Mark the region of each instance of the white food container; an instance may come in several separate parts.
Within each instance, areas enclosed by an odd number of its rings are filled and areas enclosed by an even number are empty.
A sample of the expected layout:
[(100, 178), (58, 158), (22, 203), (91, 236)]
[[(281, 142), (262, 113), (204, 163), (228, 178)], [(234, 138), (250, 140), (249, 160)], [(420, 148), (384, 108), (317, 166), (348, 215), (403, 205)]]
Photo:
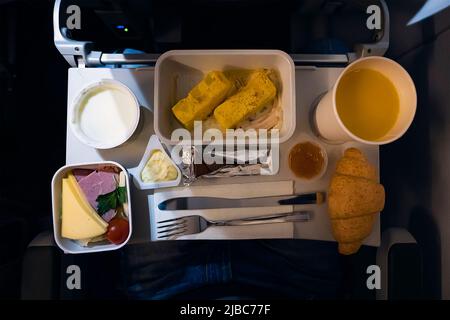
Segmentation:
[(200, 81), (207, 72), (215, 70), (248, 69), (266, 68), (278, 71), (281, 84), (280, 102), (283, 110), (283, 117), (279, 137), (280, 144), (286, 141), (294, 134), (296, 123), (295, 78), (295, 64), (289, 55), (282, 51), (276, 50), (173, 50), (162, 54), (158, 59), (155, 67), (154, 108), (154, 130), (163, 143), (172, 145), (177, 144), (178, 140), (171, 140), (171, 135), (174, 130), (182, 127), (174, 117), (171, 108), (177, 101), (186, 96), (189, 91)]
[[(160, 188), (174, 187), (179, 185), (181, 181), (181, 172), (179, 168), (172, 159), (170, 154), (168, 154), (161, 143), (159, 139), (156, 135), (152, 135), (149, 140), (146, 150), (138, 166), (134, 168), (130, 168), (129, 171), (133, 177), (133, 181), (136, 187), (141, 190), (155, 189)], [(149, 182), (145, 182), (141, 180), (141, 173), (148, 161), (154, 150), (159, 150), (163, 152), (167, 156), (169, 161), (171, 161), (173, 166), (177, 169), (177, 179), (169, 181)]]
[[(132, 216), (130, 202), (130, 183), (128, 174), (125, 168), (116, 162), (110, 161), (102, 161), (104, 162), (84, 163), (67, 165), (59, 169), (54, 175), (52, 181), (52, 201), (53, 217), (54, 239), (58, 246), (66, 253), (74, 254), (85, 253), (109, 251), (118, 249), (124, 246), (130, 239), (132, 232)], [(122, 243), (118, 245), (110, 243), (101, 242), (95, 243), (91, 243), (86, 247), (82, 246), (75, 241), (61, 237), (61, 221), (62, 199), (62, 179), (66, 176), (68, 172), (74, 169), (95, 169), (103, 165), (116, 166), (125, 173), (127, 196), (127, 213), (129, 225), (129, 233), (127, 239)]]
[[(139, 103), (134, 93), (125, 85), (118, 80), (105, 79), (100, 81), (89, 84), (81, 90), (75, 98), (69, 111), (69, 125), (74, 135), (83, 143), (88, 146), (98, 149), (109, 149), (114, 148), (123, 144), (131, 138), (138, 126), (140, 117), (140, 108)], [(125, 127), (126, 132), (120, 139), (99, 141), (94, 139), (84, 132), (81, 122), (82, 105), (85, 100), (99, 89), (107, 90), (105, 89), (116, 90), (122, 93), (131, 103), (126, 109), (132, 119), (128, 125), (124, 120), (124, 114), (118, 112), (112, 108), (107, 108), (111, 105), (103, 105), (100, 107), (111, 109), (112, 111), (105, 111), (100, 123), (104, 123), (108, 118), (106, 113), (108, 112), (116, 114), (115, 120), (118, 121), (119, 128)], [(98, 122), (90, 125), (99, 124)], [(109, 99), (108, 103), (112, 103)]]

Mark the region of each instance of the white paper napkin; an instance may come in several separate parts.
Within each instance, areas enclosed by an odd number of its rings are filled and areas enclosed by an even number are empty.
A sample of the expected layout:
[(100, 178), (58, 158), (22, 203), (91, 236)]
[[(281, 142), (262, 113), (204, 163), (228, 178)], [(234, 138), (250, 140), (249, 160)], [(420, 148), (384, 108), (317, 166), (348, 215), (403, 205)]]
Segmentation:
[[(148, 199), (149, 203), (150, 215), (151, 235), (152, 241), (158, 240), (156, 234), (157, 221), (165, 220), (178, 217), (197, 214), (209, 219), (232, 219), (263, 215), (286, 212), (293, 212), (294, 206), (282, 206), (247, 208), (229, 208), (196, 210), (162, 211), (158, 209), (158, 204), (166, 200), (173, 198), (195, 196), (224, 197), (238, 199), (257, 197), (292, 195), (294, 190), (292, 181), (278, 181), (273, 182), (238, 184), (218, 185), (213, 188), (204, 186), (195, 186), (187, 188), (178, 188), (165, 191), (161, 190), (156, 191), (154, 195), (150, 195)], [(274, 224), (243, 226), (211, 227), (198, 234), (182, 236), (176, 240), (199, 239), (256, 239), (293, 238), (293, 223), (278, 223)]]

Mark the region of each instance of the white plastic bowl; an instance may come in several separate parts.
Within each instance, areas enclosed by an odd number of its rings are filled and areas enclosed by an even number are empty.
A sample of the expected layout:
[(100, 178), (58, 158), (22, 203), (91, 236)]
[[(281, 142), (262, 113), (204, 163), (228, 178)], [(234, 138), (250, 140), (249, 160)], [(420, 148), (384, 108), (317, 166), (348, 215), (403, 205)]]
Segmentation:
[(177, 140), (172, 140), (171, 135), (174, 130), (182, 127), (172, 114), (171, 107), (180, 99), (186, 96), (189, 91), (200, 81), (207, 72), (215, 70), (226, 70), (239, 68), (246, 69), (268, 68), (278, 71), (281, 83), (280, 101), (283, 111), (283, 118), (279, 136), (279, 143), (287, 141), (294, 133), (296, 124), (295, 79), (295, 64), (289, 55), (282, 51), (276, 50), (173, 50), (162, 54), (158, 59), (155, 67), (154, 108), (154, 126), (155, 132), (164, 144), (171, 145), (178, 144)]
[[(130, 239), (132, 232), (132, 215), (130, 201), (130, 186), (129, 177), (126, 169), (117, 162), (109, 161), (103, 161), (105, 162), (83, 163), (67, 165), (59, 169), (54, 175), (52, 181), (52, 200), (53, 218), (54, 238), (59, 248), (63, 250), (66, 253), (75, 254), (97, 252), (109, 251), (118, 249), (124, 246)], [(67, 174), (70, 171), (77, 168), (92, 169), (96, 169), (100, 165), (105, 165), (116, 166), (125, 173), (128, 207), (129, 234), (126, 241), (118, 245), (110, 243), (106, 244), (102, 242), (89, 244), (86, 248), (72, 240), (61, 237), (61, 222), (62, 200), (62, 180)]]
[[(127, 141), (133, 134), (138, 127), (140, 116), (140, 108), (139, 103), (135, 95), (127, 86), (120, 82), (115, 80), (107, 79), (92, 83), (83, 88), (76, 96), (69, 110), (69, 124), (73, 133), (77, 138), (79, 140), (86, 145), (98, 149), (110, 149), (121, 145)], [(109, 87), (115, 90), (119, 90), (126, 95), (133, 101), (130, 112), (132, 112), (134, 118), (132, 124), (127, 128), (127, 132), (123, 139), (116, 141), (98, 141), (94, 140), (87, 134), (83, 130), (80, 123), (80, 115), (82, 102), (84, 101), (89, 94), (102, 87), (107, 88)]]

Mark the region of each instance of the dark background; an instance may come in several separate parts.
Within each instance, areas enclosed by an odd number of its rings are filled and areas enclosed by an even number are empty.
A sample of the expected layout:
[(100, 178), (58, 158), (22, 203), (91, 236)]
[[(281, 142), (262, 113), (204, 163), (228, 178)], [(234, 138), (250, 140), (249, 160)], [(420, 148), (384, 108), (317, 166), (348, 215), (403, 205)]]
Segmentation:
[[(54, 172), (65, 164), (67, 63), (54, 46), (52, 25), (53, 1), (0, 1), (0, 124), (2, 148), (0, 154), (0, 297), (18, 298), (20, 294), (21, 264), (27, 244), (42, 230), (51, 230), (51, 210), (50, 183)], [(205, 1), (73, 1), (83, 6), (82, 30), (71, 34), (74, 39), (95, 41), (97, 48), (106, 52), (126, 48), (135, 48), (151, 53), (160, 53), (170, 49), (195, 48), (267, 48), (280, 49), (290, 53), (322, 53), (331, 47), (336, 52), (352, 51), (353, 44), (372, 41), (372, 34), (362, 27), (367, 15), (360, 9), (371, 1), (361, 1), (360, 7), (347, 5), (347, 1)], [(421, 218), (430, 206), (430, 181), (431, 167), (429, 155), (430, 110), (419, 107), (416, 119), (411, 129), (401, 141), (381, 148), (382, 180), (388, 192), (387, 206), (382, 216), (382, 229), (392, 226), (408, 226), (425, 244), (429, 263), (425, 268), (426, 287), (425, 297), (436, 298), (440, 296), (440, 275), (439, 240), (435, 236), (437, 228), (430, 216), (409, 222), (411, 211)], [(420, 7), (423, 1), (393, 1), (388, 1), (391, 12), (391, 46), (386, 56), (400, 60), (407, 57), (409, 53), (436, 40), (448, 27), (437, 30), (429, 21), (408, 29), (404, 24)], [(100, 12), (112, 9), (125, 11), (130, 18), (130, 35), (125, 36), (118, 34), (107, 25), (112, 17)], [(373, 298), (373, 294), (366, 292), (352, 281), (350, 275), (343, 296)], [(403, 204), (402, 191), (409, 187), (415, 200), (407, 216), (400, 208)], [(426, 84), (426, 70), (409, 70), (419, 87)], [(373, 261), (375, 256), (374, 248), (365, 248), (359, 252), (359, 259)]]

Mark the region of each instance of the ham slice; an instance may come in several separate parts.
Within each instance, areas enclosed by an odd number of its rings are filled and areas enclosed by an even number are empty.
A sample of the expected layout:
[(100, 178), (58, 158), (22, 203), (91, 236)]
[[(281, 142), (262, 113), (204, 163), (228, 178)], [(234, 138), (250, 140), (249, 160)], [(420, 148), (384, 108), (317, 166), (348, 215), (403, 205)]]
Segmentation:
[[(81, 189), (86, 196), (87, 200), (94, 209), (97, 209), (97, 202), (96, 200), (99, 195), (103, 195), (109, 193), (113, 191), (117, 188), (118, 175), (116, 173), (107, 171), (93, 171), (88, 175), (81, 178), (78, 182)], [(107, 222), (112, 219), (115, 215), (115, 211), (116, 210), (112, 209), (107, 212), (103, 214), (102, 218)]]

